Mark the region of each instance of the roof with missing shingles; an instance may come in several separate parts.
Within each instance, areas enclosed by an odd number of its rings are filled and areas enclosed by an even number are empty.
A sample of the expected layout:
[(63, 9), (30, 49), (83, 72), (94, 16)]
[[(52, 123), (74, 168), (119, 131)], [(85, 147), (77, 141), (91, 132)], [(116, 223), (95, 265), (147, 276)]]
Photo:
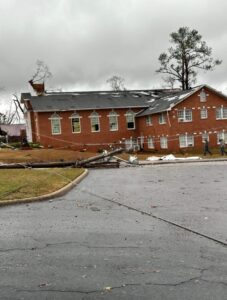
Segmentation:
[(106, 92), (86, 92), (64, 93), (48, 93), (44, 95), (40, 96), (32, 96), (26, 93), (21, 95), (22, 102), (29, 100), (34, 111), (58, 111), (79, 110), (102, 109), (132, 108), (145, 108), (149, 106), (148, 102), (152, 97), (160, 95), (167, 92), (164, 90), (145, 90), (141, 91), (130, 91), (114, 92), (110, 91)]
[(167, 111), (199, 90), (205, 87), (220, 95), (227, 100), (226, 96), (207, 86), (202, 85), (185, 91), (175, 89), (175, 90), (160, 89), (158, 90), (137, 90), (113, 92), (113, 91), (80, 92), (66, 93), (62, 92), (56, 93), (47, 93), (41, 96), (31, 96), (31, 94), (26, 93), (21, 95), (22, 101), (30, 100), (33, 111), (41, 112), (64, 111), (106, 109), (129, 108), (140, 108), (143, 110), (137, 114), (138, 117)]
[(170, 93), (157, 98), (154, 98), (148, 101), (149, 107), (137, 114), (138, 117), (152, 114), (159, 113), (170, 110), (173, 107), (188, 97), (196, 91), (195, 89), (192, 89), (190, 90), (175, 92)]

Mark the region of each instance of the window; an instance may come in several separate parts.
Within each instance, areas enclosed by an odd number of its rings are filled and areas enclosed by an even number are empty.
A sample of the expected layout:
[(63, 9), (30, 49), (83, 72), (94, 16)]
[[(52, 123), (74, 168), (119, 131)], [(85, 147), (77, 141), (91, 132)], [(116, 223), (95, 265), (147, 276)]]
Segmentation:
[(201, 119), (207, 119), (208, 115), (207, 110), (206, 108), (202, 108), (200, 111), (200, 115)]
[(132, 110), (128, 110), (126, 114), (124, 115), (126, 116), (127, 128), (127, 129), (131, 130), (129, 129), (135, 129), (135, 115), (133, 111)]
[(218, 132), (217, 135), (217, 144), (220, 144), (220, 140), (224, 140), (226, 145), (227, 143), (227, 132), (221, 131), (222, 132)]
[(194, 145), (194, 136), (189, 134), (188, 136), (188, 134), (184, 134), (183, 136), (183, 134), (179, 136), (179, 142), (180, 148), (189, 147), (193, 147)]
[(152, 137), (148, 137), (147, 141), (148, 145), (148, 149), (154, 149), (154, 145), (153, 138)]
[(117, 131), (118, 129), (118, 114), (115, 112), (113, 111), (108, 115), (109, 119), (109, 125), (110, 131)]
[(161, 149), (167, 149), (168, 147), (168, 142), (167, 137), (163, 137), (165, 136), (161, 137), (160, 138), (160, 145)]
[(131, 139), (126, 139), (125, 142), (125, 148), (128, 152), (128, 150), (132, 150), (134, 151), (139, 150), (139, 147), (138, 140), (133, 138), (129, 138)]
[(100, 130), (100, 126), (99, 119), (100, 117), (97, 112), (93, 112), (90, 116), (91, 126), (91, 132), (99, 132)]
[(205, 143), (205, 140), (209, 141), (209, 134), (205, 132), (203, 133), (202, 134), (202, 143)]
[(192, 110), (190, 109), (181, 109), (179, 110), (178, 111), (178, 122), (188, 122), (192, 121)]
[(70, 118), (71, 120), (72, 132), (75, 133), (80, 133), (81, 131), (80, 117), (79, 114), (75, 113), (73, 113)]
[(207, 98), (207, 95), (205, 91), (204, 90), (203, 88), (199, 95), (200, 99), (200, 102), (206, 102)]
[(60, 116), (56, 113), (54, 113), (54, 115), (53, 113), (49, 119), (51, 120), (51, 130), (53, 135), (61, 134), (61, 124), (60, 120), (61, 120)]
[(152, 125), (152, 119), (151, 115), (147, 115), (146, 118), (146, 125), (148, 126)]
[(220, 107), (216, 109), (216, 119), (227, 119), (227, 107)]
[(165, 124), (166, 122), (166, 118), (164, 113), (160, 113), (162, 114), (159, 114), (159, 124)]

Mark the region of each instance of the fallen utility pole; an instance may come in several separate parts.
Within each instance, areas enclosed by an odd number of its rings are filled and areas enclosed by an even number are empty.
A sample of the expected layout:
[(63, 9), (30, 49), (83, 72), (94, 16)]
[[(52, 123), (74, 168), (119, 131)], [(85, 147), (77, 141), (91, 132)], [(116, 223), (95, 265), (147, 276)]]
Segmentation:
[(119, 161), (114, 161), (108, 162), (109, 161), (105, 162), (94, 162), (87, 164), (84, 165), (84, 167), (89, 168), (119, 168), (120, 166), (120, 165)]
[(23, 163), (2, 164), (0, 164), (0, 169), (15, 169), (34, 168), (53, 168), (70, 167), (74, 167), (78, 168), (83, 167), (90, 164), (91, 163), (100, 160), (102, 160), (103, 165), (105, 163), (105, 159), (115, 155), (116, 154), (123, 152), (123, 148), (119, 148), (109, 152), (106, 152), (102, 154), (86, 159), (82, 160), (71, 161), (61, 162), (50, 162), (30, 163), (29, 162)]
[(2, 145), (6, 147), (7, 148), (9, 148), (15, 150), (15, 147), (12, 146), (3, 142), (1, 142), (0, 145)]

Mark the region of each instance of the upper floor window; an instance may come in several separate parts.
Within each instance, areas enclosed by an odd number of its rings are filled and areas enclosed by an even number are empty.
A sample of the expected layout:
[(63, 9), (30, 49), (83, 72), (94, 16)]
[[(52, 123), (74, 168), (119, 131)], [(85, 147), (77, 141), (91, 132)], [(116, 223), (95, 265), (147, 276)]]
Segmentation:
[(99, 132), (100, 130), (100, 123), (99, 119), (100, 117), (98, 113), (94, 111), (95, 112), (92, 112), (90, 116), (88, 117), (90, 117), (91, 125), (91, 132)]
[(63, 119), (56, 113), (52, 114), (50, 118), (49, 118), (51, 122), (51, 131), (53, 135), (61, 134), (61, 121), (59, 120)]
[(200, 111), (200, 115), (201, 119), (207, 119), (208, 117), (208, 112), (206, 108), (202, 108)]
[(152, 125), (152, 119), (151, 115), (147, 115), (146, 118), (146, 125), (148, 126)]
[(168, 147), (168, 141), (167, 137), (163, 136), (161, 137), (160, 138), (160, 145), (161, 149), (167, 149)]
[(180, 148), (189, 147), (193, 147), (194, 145), (194, 136), (189, 134), (183, 134), (179, 136), (179, 142)]
[(81, 127), (80, 118), (81, 118), (78, 113), (73, 113), (70, 118), (71, 120), (72, 132), (75, 133), (80, 133), (81, 131)]
[(192, 121), (192, 110), (190, 109), (182, 109), (178, 110), (178, 121), (181, 122), (188, 122)]
[(207, 100), (207, 96), (208, 96), (205, 91), (206, 90), (202, 89), (199, 95), (200, 98), (200, 102), (206, 102)]
[(223, 107), (218, 107), (216, 110), (216, 119), (227, 119), (227, 107), (225, 107), (221, 106)]
[(135, 129), (135, 114), (132, 110), (128, 110), (125, 115), (126, 117), (127, 129)]
[(160, 113), (162, 114), (159, 114), (159, 124), (166, 124), (166, 117), (164, 113)]
[(112, 111), (113, 112), (110, 112), (108, 116), (109, 118), (109, 125), (110, 131), (117, 131), (118, 129), (118, 116), (119, 116), (116, 112)]

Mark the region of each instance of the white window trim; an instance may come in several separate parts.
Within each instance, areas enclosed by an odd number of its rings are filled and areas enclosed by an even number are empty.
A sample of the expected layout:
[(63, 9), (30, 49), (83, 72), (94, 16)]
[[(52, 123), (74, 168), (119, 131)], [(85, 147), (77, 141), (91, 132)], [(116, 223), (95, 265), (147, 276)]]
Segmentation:
[[(71, 124), (72, 134), (76, 134), (81, 133), (81, 123), (80, 119), (83, 117), (79, 115), (79, 114), (75, 112), (68, 118), (71, 119)], [(78, 118), (79, 120), (80, 131), (74, 132), (73, 129), (72, 119), (76, 118), (74, 119)]]
[(152, 116), (151, 115), (147, 115), (145, 118), (146, 126), (152, 126), (153, 125), (152, 120)]
[[(160, 148), (163, 149), (168, 149), (168, 137), (166, 136), (161, 136), (160, 139)], [(165, 143), (162, 142), (163, 140), (164, 142)]]
[[(94, 133), (100, 132), (100, 117), (102, 117), (96, 112), (94, 111), (90, 114), (89, 119), (90, 117), (91, 132)], [(98, 125), (99, 129), (99, 130), (93, 130), (92, 127), (92, 119), (95, 119), (93, 118), (97, 118), (98, 122), (96, 124)]]
[[(49, 119), (51, 122), (51, 134), (54, 135), (61, 135), (62, 131), (61, 130), (61, 119), (62, 119), (56, 112), (54, 113), (53, 113)], [(53, 125), (53, 120), (58, 120), (59, 122), (59, 132), (56, 133), (54, 132), (53, 131), (54, 126)]]
[[(179, 109), (177, 115), (178, 113), (178, 122), (192, 122), (193, 118), (192, 117), (192, 109), (190, 108), (186, 108), (182, 109)], [(186, 111), (190, 111), (191, 113), (191, 119), (189, 120), (186, 119)], [(183, 117), (179, 117), (179, 112), (183, 112)]]
[[(132, 110), (128, 110), (125, 115), (126, 118), (127, 130), (135, 130), (136, 128), (135, 118), (135, 114)], [(129, 123), (127, 119), (128, 116), (132, 116), (133, 117), (133, 121), (134, 127), (132, 128), (128, 128), (128, 123)]]
[[(179, 147), (182, 148), (194, 147), (194, 136), (193, 134), (189, 134), (185, 133), (187, 134), (180, 134), (179, 137)], [(181, 137), (184, 137), (185, 144), (183, 146), (181, 142)], [(188, 137), (192, 138), (192, 143), (189, 143), (188, 139), (190, 138)]]
[(207, 96), (209, 96), (209, 94), (206, 94), (205, 90), (203, 88), (198, 96), (200, 97), (200, 102), (206, 102), (207, 100)]
[(204, 132), (201, 134), (202, 142), (203, 143), (205, 142), (205, 138), (209, 143), (209, 133), (208, 132)]
[(224, 143), (227, 144), (227, 131), (223, 131), (225, 130), (217, 132), (217, 142), (218, 146), (220, 143), (220, 139), (222, 139), (226, 142)]
[(166, 115), (164, 113), (160, 113), (158, 117), (159, 123), (160, 125), (165, 124), (166, 124)]
[[(200, 114), (200, 118), (203, 119), (207, 119), (208, 117), (208, 112), (207, 108), (203, 107), (202, 109), (201, 107)], [(206, 112), (206, 113), (205, 117), (202, 116), (202, 112)]]
[(147, 141), (147, 145), (148, 149), (154, 149), (155, 148), (154, 145), (154, 141), (153, 137), (149, 137), (148, 135)]
[[(81, 133), (81, 120), (80, 122), (81, 117), (76, 117), (72, 118), (69, 119), (71, 119), (71, 123), (72, 133), (75, 134)], [(79, 119), (79, 125), (80, 131), (73, 131), (73, 122), (72, 124), (73, 119)]]
[[(119, 114), (118, 114), (114, 111), (111, 112), (107, 115), (109, 119), (109, 129), (111, 132), (116, 131), (120, 130), (119, 129), (118, 120)], [(114, 129), (111, 128), (110, 118), (112, 117), (115, 117), (116, 119), (116, 128)]]
[[(224, 109), (226, 109), (227, 111), (227, 107), (220, 106), (222, 107), (217, 107), (216, 110), (216, 120), (223, 120), (227, 119), (227, 117), (224, 118)], [(221, 115), (219, 119), (217, 116), (217, 110), (220, 110), (220, 115)]]

